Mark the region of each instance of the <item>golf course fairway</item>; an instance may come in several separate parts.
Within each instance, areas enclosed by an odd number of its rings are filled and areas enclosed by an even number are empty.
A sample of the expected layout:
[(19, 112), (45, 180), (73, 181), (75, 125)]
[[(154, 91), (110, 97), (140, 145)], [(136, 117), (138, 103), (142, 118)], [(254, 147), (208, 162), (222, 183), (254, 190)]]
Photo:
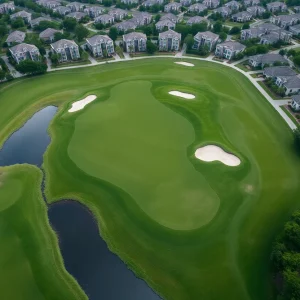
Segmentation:
[[(58, 111), (49, 127), (51, 142), (44, 156), (45, 188), (46, 199), (49, 204), (64, 199), (78, 200), (93, 212), (101, 234), (111, 251), (117, 254), (137, 276), (145, 280), (151, 288), (165, 300), (261, 300), (272, 299), (269, 257), (273, 239), (291, 211), (299, 206), (297, 196), (300, 192), (300, 161), (294, 149), (292, 132), (284, 121), (247, 78), (235, 70), (215, 63), (190, 60), (193, 68), (174, 63), (174, 59), (157, 58), (105, 64), (100, 66), (54, 72), (5, 84), (0, 87), (0, 119), (0, 145), (38, 110), (48, 105), (58, 105)], [(7, 258), (6, 266), (25, 276), (32, 294), (38, 286), (38, 292), (22, 299), (57, 299), (46, 289), (56, 284), (56, 295), (61, 295), (60, 299), (85, 299), (85, 295), (76, 282), (64, 269), (55, 235), (48, 224), (45, 205), (40, 194), (41, 172), (35, 167), (25, 165), (0, 169), (11, 173), (11, 180), (18, 180), (17, 186), (0, 177), (0, 223), (4, 217), (9, 227), (4, 236), (0, 227), (0, 242), (10, 248), (15, 235), (20, 236), (13, 228), (18, 225), (20, 210), (18, 203), (24, 200), (23, 215), (34, 216), (32, 208), (38, 205), (43, 212), (25, 221), (35, 222), (39, 230), (27, 230), (17, 252), (4, 253), (0, 257), (21, 256), (31, 267), (31, 276), (25, 274), (28, 270)], [(197, 159), (194, 152), (205, 145), (215, 145), (241, 160), (239, 165), (229, 166), (217, 160), (208, 162)], [(24, 285), (17, 277), (4, 290), (0, 287), (0, 298), (21, 299), (17, 294)], [(69, 112), (72, 104), (93, 94), (97, 98), (78, 111)], [(170, 95), (171, 90), (196, 96), (192, 100)], [(39, 253), (43, 243), (48, 250), (31, 260), (31, 256)], [(36, 243), (29, 253), (23, 249), (32, 243), (33, 236)], [(33, 268), (38, 260), (39, 268)]]

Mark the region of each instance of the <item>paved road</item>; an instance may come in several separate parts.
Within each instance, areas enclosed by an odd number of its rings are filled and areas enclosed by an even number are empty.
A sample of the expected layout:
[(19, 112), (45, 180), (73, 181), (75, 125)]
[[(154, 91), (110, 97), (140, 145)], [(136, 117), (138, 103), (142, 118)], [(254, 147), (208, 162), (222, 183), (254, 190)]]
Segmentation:
[(7, 56), (2, 56), (2, 58), (6, 64), (10, 72), (13, 77), (18, 78), (23, 76), (25, 75), (23, 75), (17, 71), (16, 70), (13, 65), (10, 64)]

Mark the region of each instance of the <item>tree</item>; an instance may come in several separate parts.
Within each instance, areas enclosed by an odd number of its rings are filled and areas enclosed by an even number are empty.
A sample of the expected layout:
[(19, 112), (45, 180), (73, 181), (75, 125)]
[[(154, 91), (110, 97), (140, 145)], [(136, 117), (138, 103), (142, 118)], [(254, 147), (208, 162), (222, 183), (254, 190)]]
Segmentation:
[(298, 128), (293, 131), (294, 140), (294, 144), (297, 150), (300, 151), (300, 128)]
[(111, 27), (109, 31), (109, 34), (108, 34), (110, 38), (114, 41), (117, 39), (118, 33), (117, 28), (113, 27)]
[(213, 26), (213, 31), (216, 33), (220, 33), (222, 31), (223, 27), (221, 22), (219, 21), (217, 21)]
[(2, 70), (0, 68), (0, 81), (4, 80), (6, 75), (6, 73)]
[(161, 16), (162, 15), (158, 14), (155, 16), (155, 23), (156, 23), (160, 20)]
[(268, 46), (264, 45), (258, 45), (257, 44), (256, 49), (257, 54), (263, 54), (268, 53), (269, 49)]
[(300, 66), (300, 55), (298, 55), (294, 57), (293, 60), (294, 64), (298, 66)]
[(14, 29), (20, 28), (25, 26), (25, 24), (22, 18), (20, 17), (17, 18), (11, 22), (11, 27)]
[(222, 32), (219, 34), (219, 38), (223, 41), (225, 41), (227, 38), (227, 34), (224, 32)]
[(52, 28), (57, 29), (58, 27), (59, 26), (55, 23), (50, 21), (45, 20), (43, 21), (42, 21), (34, 28), (39, 31), (43, 31), (48, 28)]
[(250, 28), (250, 24), (249, 23), (245, 23), (244, 25), (243, 23), (242, 29), (244, 30), (245, 29), (249, 29)]
[(193, 35), (189, 34), (188, 34), (185, 39), (184, 42), (186, 44), (187, 48), (187, 50), (191, 50), (193, 45), (194, 45), (194, 40)]
[(63, 39), (68, 39), (70, 34), (67, 32), (61, 33), (63, 32), (56, 32), (54, 35), (54, 41), (57, 41)]
[(209, 52), (209, 50), (208, 46), (200, 46), (198, 52), (200, 56), (207, 56)]
[(6, 35), (9, 31), (9, 29), (7, 25), (5, 23), (4, 25), (0, 25), (0, 37), (2, 37)]
[(230, 33), (230, 34), (234, 35), (239, 34), (241, 30), (240, 27), (235, 26), (231, 28)]
[(256, 46), (251, 46), (253, 47), (250, 47), (245, 50), (245, 54), (248, 56), (251, 56), (256, 54), (257, 50)]
[(73, 31), (78, 23), (77, 23), (76, 19), (68, 17), (63, 21), (63, 26), (66, 30), (71, 31)]
[(283, 56), (286, 54), (286, 50), (282, 49), (279, 51), (279, 53), (282, 57)]
[(75, 34), (77, 38), (77, 39), (80, 43), (84, 38), (88, 36), (89, 32), (89, 30), (81, 24), (80, 24), (76, 26), (75, 30)]
[(152, 54), (154, 54), (157, 50), (157, 46), (150, 41), (147, 41), (146, 43), (146, 47), (147, 53)]
[(38, 74), (42, 74), (46, 72), (47, 70), (47, 65), (41, 62), (29, 60), (23, 60), (25, 61), (21, 61), (16, 67), (16, 70), (23, 74), (34, 75)]

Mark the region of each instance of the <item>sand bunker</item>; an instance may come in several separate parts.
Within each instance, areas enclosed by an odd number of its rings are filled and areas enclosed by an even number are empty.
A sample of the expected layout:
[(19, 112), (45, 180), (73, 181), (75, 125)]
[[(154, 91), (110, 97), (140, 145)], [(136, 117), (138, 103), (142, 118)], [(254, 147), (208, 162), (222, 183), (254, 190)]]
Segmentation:
[(181, 97), (187, 99), (194, 99), (195, 97), (194, 95), (190, 94), (177, 91), (170, 91), (169, 94), (172, 94), (170, 95)]
[(239, 158), (232, 154), (230, 154), (226, 152), (221, 148), (215, 145), (208, 145), (197, 149), (195, 153), (195, 157), (199, 159), (207, 162), (211, 162), (217, 160), (223, 163), (228, 166), (236, 166), (240, 165), (241, 162)]
[(77, 101), (73, 103), (72, 102), (72, 107), (67, 111), (69, 112), (74, 112), (78, 111), (82, 109), (88, 104), (93, 101), (97, 98), (95, 95), (90, 95), (85, 98), (81, 100)]
[(194, 67), (194, 64), (186, 62), (176, 62), (174, 63), (178, 64), (190, 67)]

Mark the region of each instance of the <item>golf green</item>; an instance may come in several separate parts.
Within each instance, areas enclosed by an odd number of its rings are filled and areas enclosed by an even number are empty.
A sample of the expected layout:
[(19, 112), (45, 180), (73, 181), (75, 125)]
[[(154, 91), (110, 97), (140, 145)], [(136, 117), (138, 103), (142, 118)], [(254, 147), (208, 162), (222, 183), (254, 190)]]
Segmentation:
[[(112, 251), (118, 254), (127, 265), (165, 299), (178, 300), (193, 299), (243, 299), (264, 300), (272, 297), (269, 273), (269, 255), (273, 238), (292, 210), (299, 206), (296, 195), (300, 192), (300, 161), (293, 149), (292, 133), (281, 117), (242, 74), (223, 65), (193, 60), (194, 68), (175, 64), (173, 59), (157, 58), (109, 64), (93, 67), (57, 72), (4, 85), (1, 89), (0, 111), (7, 111), (0, 119), (0, 143), (39, 108), (49, 104), (59, 105), (59, 110), (49, 129), (52, 140), (44, 157), (44, 168), (46, 175), (46, 196), (49, 203), (68, 198), (75, 199), (86, 205), (95, 215), (102, 236)], [(194, 158), (196, 149), (205, 145), (217, 145), (241, 159), (240, 166), (230, 167), (218, 161), (206, 162)], [(84, 98), (89, 95), (96, 95), (97, 99), (79, 111), (69, 114), (68, 110), (73, 102)], [(178, 91), (195, 95), (195, 99), (189, 100), (170, 95), (169, 91)]]

